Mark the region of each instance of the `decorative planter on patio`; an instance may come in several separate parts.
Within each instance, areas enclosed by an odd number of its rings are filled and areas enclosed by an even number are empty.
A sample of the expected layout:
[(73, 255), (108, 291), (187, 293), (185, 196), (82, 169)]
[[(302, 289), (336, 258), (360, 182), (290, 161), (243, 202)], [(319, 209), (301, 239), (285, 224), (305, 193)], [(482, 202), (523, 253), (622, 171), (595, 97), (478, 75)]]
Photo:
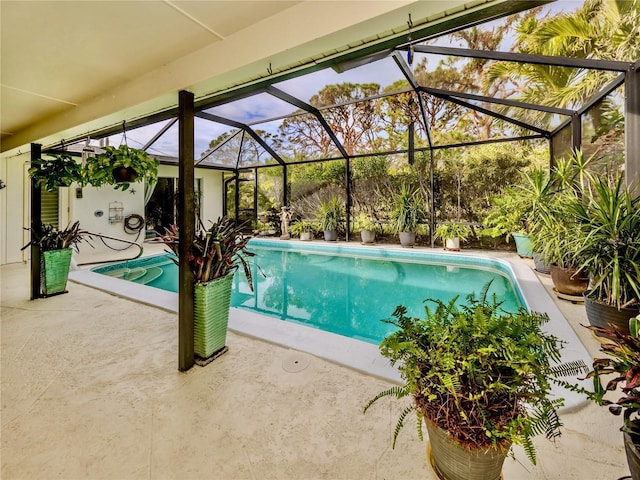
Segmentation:
[(588, 276), (580, 272), (573, 268), (563, 268), (556, 265), (550, 265), (550, 274), (556, 292), (565, 295), (576, 296), (580, 296), (587, 290), (589, 282)]
[(460, 241), (459, 237), (454, 237), (456, 238), (447, 238), (445, 241), (445, 250), (452, 251), (460, 251)]
[(325, 241), (337, 241), (337, 231), (335, 230), (325, 230), (324, 233), (324, 237)]
[(502, 451), (496, 449), (478, 450), (470, 451), (454, 442), (448, 435), (446, 431), (440, 428), (431, 421), (426, 420), (427, 429), (432, 456), (429, 460), (437, 474), (439, 478), (446, 480), (496, 480), (500, 478), (503, 464), (508, 450)]
[(627, 433), (623, 433), (624, 439), (625, 451), (630, 472), (632, 480), (640, 480), (640, 452), (634, 444), (632, 435)]
[(370, 230), (363, 229), (360, 233), (362, 243), (367, 244), (371, 244), (375, 242), (375, 232)]
[(415, 238), (416, 234), (412, 232), (400, 232), (399, 234), (400, 242), (403, 247), (413, 247), (413, 246), (415, 242)]
[(201, 358), (208, 358), (225, 347), (231, 295), (233, 273), (221, 278), (204, 284), (194, 284), (194, 353)]
[(310, 232), (304, 232), (300, 233), (300, 240), (303, 241), (310, 241), (312, 238), (312, 233)]
[(583, 295), (587, 317), (590, 325), (606, 329), (610, 329), (614, 328), (625, 334), (629, 335), (629, 320), (634, 317), (640, 314), (640, 309), (636, 308), (623, 308), (619, 310), (616, 307), (605, 304), (589, 297), (590, 291), (586, 291)]
[(550, 265), (545, 263), (541, 258), (539, 254), (535, 253), (533, 253), (533, 259), (536, 271), (543, 274), (550, 274)]
[(527, 258), (532, 258), (533, 254), (532, 247), (530, 239), (528, 235), (524, 234), (513, 233), (512, 235), (516, 244), (517, 253), (520, 257)]
[(66, 286), (70, 265), (72, 254), (72, 248), (43, 251), (41, 254), (42, 269), (41, 276), (41, 284), (42, 291), (45, 296), (49, 296), (62, 293), (66, 293)]

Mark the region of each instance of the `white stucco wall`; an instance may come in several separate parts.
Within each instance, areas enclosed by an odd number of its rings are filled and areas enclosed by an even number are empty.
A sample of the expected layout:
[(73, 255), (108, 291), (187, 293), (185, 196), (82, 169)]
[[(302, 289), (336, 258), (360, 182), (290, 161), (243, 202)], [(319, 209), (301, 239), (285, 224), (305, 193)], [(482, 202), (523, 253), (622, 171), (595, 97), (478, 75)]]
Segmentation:
[[(30, 182), (27, 171), (30, 154), (27, 152), (20, 155), (5, 155), (0, 158), (0, 177), (7, 187), (0, 190), (0, 264), (20, 262), (28, 260), (29, 250), (22, 252), (21, 247), (28, 241), (29, 232), (23, 229), (30, 225)], [(134, 213), (144, 216), (144, 189), (141, 183), (134, 183), (131, 188), (136, 192), (115, 190), (112, 186), (94, 187), (84, 187), (82, 198), (76, 198), (76, 190), (74, 186), (60, 191), (60, 222), (62, 226), (79, 219), (82, 228), (89, 231), (134, 241), (136, 236), (124, 232), (123, 222), (109, 224), (109, 203), (119, 201), (123, 203), (123, 212), (124, 216)], [(216, 170), (196, 169), (195, 177), (201, 179), (202, 200), (202, 217), (206, 224), (222, 215), (222, 173)], [(81, 243), (82, 255), (110, 251), (100, 241), (93, 240), (95, 250)], [(178, 178), (178, 167), (160, 165), (159, 176)], [(115, 248), (123, 248), (123, 243), (106, 241)], [(103, 214), (100, 218), (94, 214), (98, 210), (102, 210)], [(144, 241), (144, 231), (138, 239)]]
[[(206, 226), (208, 226), (208, 220), (216, 220), (222, 215), (223, 201), (223, 181), (222, 179), (223, 175), (221, 171), (208, 169), (202, 169), (196, 168), (194, 175), (196, 179), (201, 179), (202, 201), (201, 207), (202, 209), (202, 218)], [(160, 165), (158, 173), (159, 177), (163, 177), (178, 178), (178, 166)]]
[[(79, 221), (81, 228), (87, 231), (133, 242), (144, 240), (144, 227), (140, 233), (127, 233), (124, 229), (124, 220), (110, 222), (110, 205), (118, 202), (122, 204), (122, 217), (134, 214), (144, 217), (144, 187), (142, 183), (132, 183), (129, 189), (125, 191), (117, 190), (110, 185), (98, 187), (82, 187), (82, 198), (76, 198), (76, 187), (69, 188), (69, 217), (71, 221)], [(97, 238), (92, 240), (93, 248), (83, 243), (79, 245), (81, 254), (101, 253), (112, 251), (107, 245), (115, 249), (121, 250), (127, 247), (126, 243), (113, 240), (102, 241)]]

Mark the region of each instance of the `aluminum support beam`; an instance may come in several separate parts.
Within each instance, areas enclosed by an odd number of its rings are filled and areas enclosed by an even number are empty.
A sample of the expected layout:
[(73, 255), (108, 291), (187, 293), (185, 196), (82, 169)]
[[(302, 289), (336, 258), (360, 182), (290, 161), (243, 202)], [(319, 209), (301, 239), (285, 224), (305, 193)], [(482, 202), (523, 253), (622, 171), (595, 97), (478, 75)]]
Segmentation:
[(414, 45), (414, 51), (422, 53), (473, 58), (531, 64), (549, 65), (563, 67), (577, 68), (625, 72), (629, 67), (629, 62), (567, 57), (538, 55), (495, 51), (466, 49), (462, 48), (438, 46), (432, 45)]
[[(30, 250), (31, 268), (31, 300), (37, 299), (42, 297), (41, 288), (41, 254), (40, 247), (35, 244), (31, 244)], [(41, 220), (41, 188), (36, 185), (36, 180), (31, 177), (31, 203), (30, 208), (31, 220), (30, 225), (31, 229), (30, 234), (30, 238), (32, 241), (34, 229), (39, 227)], [(30, 158), (32, 162), (41, 157), (42, 146), (40, 144), (32, 143), (31, 148)]]
[(194, 282), (193, 275), (189, 267), (188, 260), (192, 255), (192, 239), (195, 233), (195, 207), (194, 174), (194, 96), (191, 92), (180, 91), (178, 97), (179, 102), (178, 113), (179, 124), (178, 207), (179, 251), (179, 278), (178, 293), (179, 297), (178, 314), (178, 347), (179, 363), (178, 367), (180, 371), (188, 371), (194, 364)]
[(636, 68), (631, 68), (626, 72), (625, 87), (625, 178), (628, 185), (634, 186), (634, 194), (640, 197), (640, 73)]

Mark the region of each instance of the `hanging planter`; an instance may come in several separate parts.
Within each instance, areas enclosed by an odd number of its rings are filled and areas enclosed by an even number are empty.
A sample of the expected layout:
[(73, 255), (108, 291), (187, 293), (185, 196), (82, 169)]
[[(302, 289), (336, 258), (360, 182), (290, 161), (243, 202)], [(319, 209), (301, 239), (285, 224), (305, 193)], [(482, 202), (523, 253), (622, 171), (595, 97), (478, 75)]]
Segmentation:
[(138, 172), (131, 167), (117, 167), (113, 169), (112, 174), (115, 182), (118, 183), (131, 182), (135, 182), (138, 177)]
[(86, 166), (86, 182), (97, 187), (106, 184), (114, 185), (115, 189), (126, 190), (130, 187), (130, 183), (136, 181), (145, 181), (152, 185), (157, 181), (158, 175), (159, 160), (150, 156), (146, 151), (129, 147), (125, 144), (118, 147), (106, 146), (104, 152), (87, 159)]

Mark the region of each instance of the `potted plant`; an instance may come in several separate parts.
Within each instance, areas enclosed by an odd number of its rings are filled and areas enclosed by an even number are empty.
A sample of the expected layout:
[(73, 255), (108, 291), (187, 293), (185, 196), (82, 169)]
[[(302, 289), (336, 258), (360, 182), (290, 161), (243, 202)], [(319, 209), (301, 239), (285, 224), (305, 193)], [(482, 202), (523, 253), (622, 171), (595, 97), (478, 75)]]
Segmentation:
[(483, 289), (478, 299), (471, 293), (464, 304), (457, 307), (457, 296), (447, 303), (440, 300), (426, 300), (435, 305), (434, 309), (425, 305), (425, 319), (408, 317), (406, 307), (399, 306), (388, 321), (398, 329), (385, 338), (380, 346), (381, 354), (398, 366), (404, 383), (381, 392), (365, 405), (365, 412), (379, 399), (390, 396), (400, 399), (411, 396), (412, 402), (401, 413), (394, 432), (394, 444), (408, 414), (413, 410), (418, 418), (418, 434), (422, 438), (422, 424), (426, 424), (435, 469), (440, 477), (448, 480), (499, 479), (504, 459), (512, 444), (521, 444), (530, 460), (535, 464), (536, 458), (531, 436), (544, 431), (549, 438), (557, 437), (561, 425), (557, 412), (563, 401), (551, 396), (551, 384), (569, 385), (558, 376), (577, 375), (587, 370), (581, 363), (558, 364), (560, 358), (559, 343), (556, 338), (543, 332), (543, 325), (550, 320), (547, 315), (521, 309), (514, 313), (503, 312), (495, 296), (488, 301), (489, 282)]
[(37, 186), (48, 191), (54, 191), (59, 187), (68, 187), (74, 182), (82, 184), (83, 180), (81, 165), (73, 159), (70, 155), (65, 153), (65, 154), (54, 155), (52, 159), (38, 159), (32, 160), (31, 165), (28, 171), (31, 178), (35, 180)]
[(440, 238), (443, 242), (445, 246), (445, 250), (456, 251), (460, 251), (460, 240), (466, 241), (471, 234), (471, 229), (465, 224), (458, 222), (449, 221), (441, 224), (436, 228), (435, 234), (436, 238)]
[(392, 215), (396, 232), (399, 232), (400, 242), (403, 247), (412, 247), (415, 242), (416, 230), (419, 224), (423, 219), (425, 214), (423, 204), (420, 199), (418, 190), (412, 191), (407, 185), (403, 185), (400, 191), (395, 198), (395, 206)]
[[(640, 327), (640, 315), (629, 320), (627, 333), (615, 328), (606, 329), (593, 326), (588, 327), (598, 335), (608, 337), (613, 341), (602, 342), (600, 349), (608, 357), (595, 359), (593, 363), (593, 369), (588, 376), (593, 378), (593, 392), (589, 393), (589, 397), (600, 405), (608, 406), (610, 412), (617, 416), (623, 413), (621, 430), (623, 434), (624, 445), (631, 476), (634, 480), (640, 480)], [(616, 391), (619, 386), (623, 395), (615, 402), (604, 398), (606, 393), (610, 391)], [(606, 387), (602, 381), (604, 376), (615, 375), (607, 380)]]
[(321, 202), (318, 212), (318, 222), (320, 226), (320, 229), (324, 231), (324, 235), (325, 241), (337, 241), (337, 232), (344, 220), (344, 208), (338, 197), (333, 196), (328, 200)]
[(628, 333), (628, 320), (640, 313), (640, 197), (633, 197), (633, 186), (625, 185), (622, 177), (618, 174), (613, 178), (587, 173), (589, 183), (568, 207), (577, 220), (578, 227), (574, 233), (576, 245), (576, 255), (580, 262), (580, 267), (588, 271), (592, 286), (584, 295), (587, 316), (591, 325), (608, 329), (610, 323), (623, 332)]
[[(249, 286), (253, 292), (253, 281), (250, 267), (245, 257), (253, 257), (253, 253), (247, 250), (247, 243), (250, 237), (245, 237), (242, 232), (243, 225), (237, 225), (235, 221), (226, 216), (213, 223), (207, 231), (202, 224), (192, 239), (193, 251), (188, 263), (194, 279), (194, 353), (202, 359), (214, 358), (225, 349), (233, 275), (241, 264)], [(177, 226), (173, 225), (162, 237), (163, 242), (169, 247), (174, 254), (178, 256), (179, 236)]]
[(87, 183), (93, 186), (100, 186), (104, 184), (113, 184), (115, 189), (128, 190), (130, 182), (146, 180), (151, 185), (157, 181), (159, 160), (150, 156), (146, 151), (129, 147), (125, 143), (118, 147), (106, 146), (104, 152), (88, 158), (86, 162), (86, 173)]
[(355, 219), (354, 225), (354, 229), (360, 231), (361, 240), (363, 244), (373, 244), (375, 241), (377, 226), (372, 216), (364, 212), (360, 212)]
[(522, 173), (521, 183), (505, 190), (503, 194), (492, 199), (493, 209), (486, 218), (484, 224), (490, 228), (486, 233), (496, 236), (505, 235), (505, 241), (509, 241), (510, 236), (514, 238), (516, 245), (517, 253), (523, 258), (532, 258), (534, 253), (530, 238), (532, 226), (540, 215), (546, 210), (547, 205), (553, 185), (552, 181), (548, 172), (541, 168), (535, 168), (530, 171)]
[(62, 229), (59, 229), (49, 224), (41, 224), (31, 229), (31, 240), (21, 249), (24, 250), (32, 245), (37, 245), (41, 252), (41, 291), (44, 296), (49, 296), (66, 293), (66, 286), (72, 255), (72, 247), (76, 248), (79, 243), (89, 237), (88, 232), (80, 229), (80, 225), (78, 221)]
[(315, 228), (314, 223), (308, 220), (301, 220), (291, 225), (290, 229), (291, 233), (299, 236), (301, 241), (309, 241), (312, 239)]

